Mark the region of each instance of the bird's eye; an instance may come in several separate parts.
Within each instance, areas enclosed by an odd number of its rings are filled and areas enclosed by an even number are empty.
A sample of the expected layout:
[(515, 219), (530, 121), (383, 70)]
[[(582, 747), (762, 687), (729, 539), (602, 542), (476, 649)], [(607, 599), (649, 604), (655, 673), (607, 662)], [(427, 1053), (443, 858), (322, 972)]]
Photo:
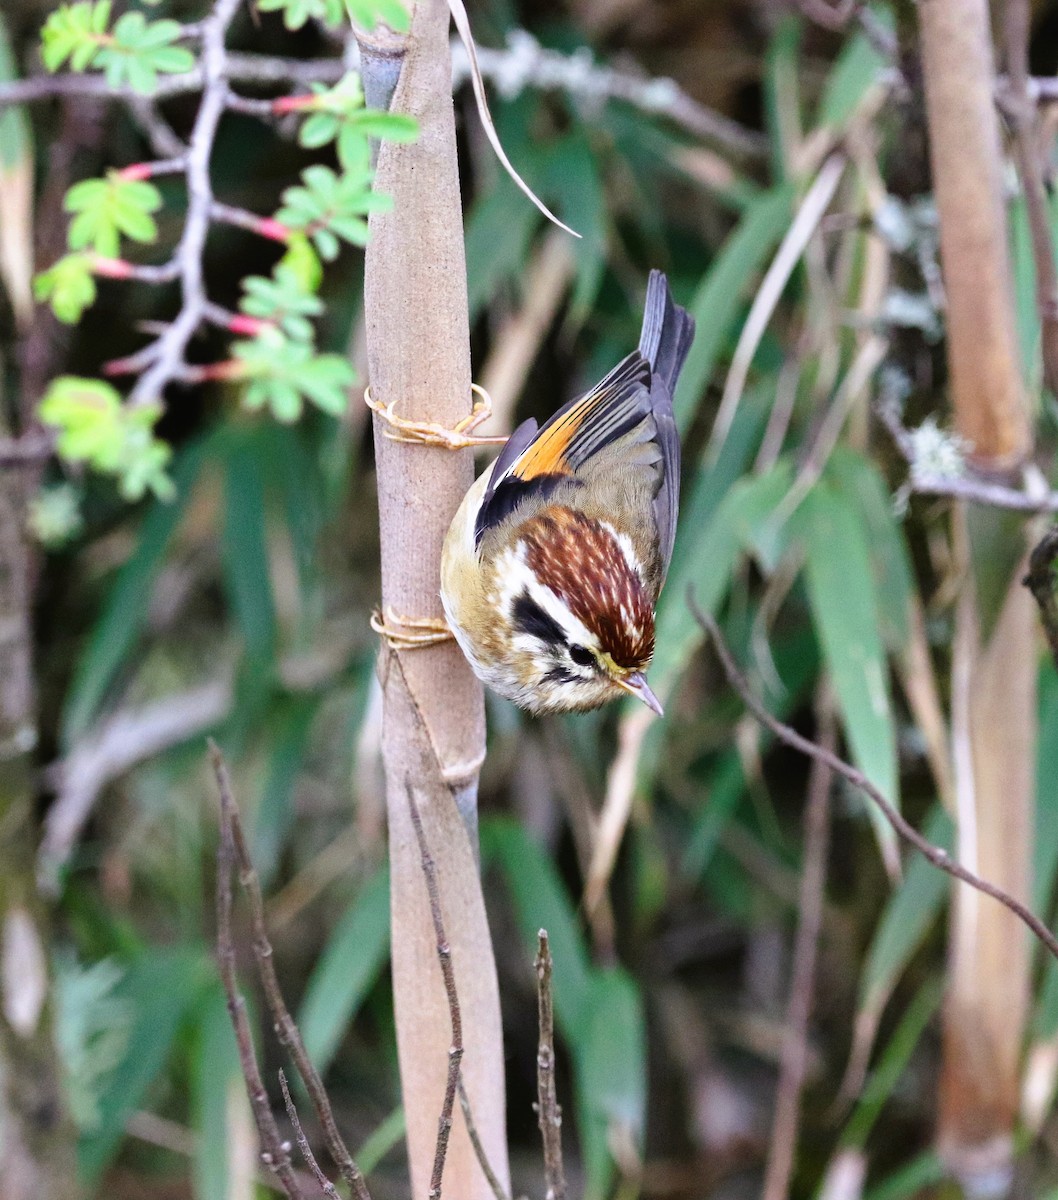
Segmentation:
[(570, 658), (575, 664), (587, 667), (594, 665), (595, 661), (593, 654), (586, 647), (579, 645), (574, 645), (569, 649)]

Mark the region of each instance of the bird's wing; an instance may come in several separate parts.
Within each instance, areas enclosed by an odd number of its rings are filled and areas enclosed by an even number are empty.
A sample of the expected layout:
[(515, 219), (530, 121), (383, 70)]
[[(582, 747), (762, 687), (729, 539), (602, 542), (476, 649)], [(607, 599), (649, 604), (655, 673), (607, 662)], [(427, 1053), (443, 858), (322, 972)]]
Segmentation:
[(649, 365), (638, 352), (629, 355), (589, 392), (564, 405), (538, 430), (535, 421), (527, 421), (516, 430), (495, 462), (477, 517), (474, 534), (478, 545), (487, 530), (493, 527), (531, 498), (543, 498), (561, 482), (568, 482), (593, 456), (651, 416)]

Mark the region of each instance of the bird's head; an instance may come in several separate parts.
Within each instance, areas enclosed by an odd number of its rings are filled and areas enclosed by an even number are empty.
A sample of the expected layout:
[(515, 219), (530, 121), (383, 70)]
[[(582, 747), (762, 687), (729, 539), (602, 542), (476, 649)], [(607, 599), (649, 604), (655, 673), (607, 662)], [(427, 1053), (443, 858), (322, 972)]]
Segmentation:
[(506, 626), (498, 633), (508, 641), (506, 656), (507, 688), (516, 687), (520, 703), (538, 713), (593, 709), (626, 693), (636, 696), (661, 716), (662, 707), (647, 684), (645, 674), (654, 650), (654, 604), (630, 539), (608, 523), (563, 506), (550, 507), (519, 526), (510, 547), (497, 558), (495, 578), (497, 610)]

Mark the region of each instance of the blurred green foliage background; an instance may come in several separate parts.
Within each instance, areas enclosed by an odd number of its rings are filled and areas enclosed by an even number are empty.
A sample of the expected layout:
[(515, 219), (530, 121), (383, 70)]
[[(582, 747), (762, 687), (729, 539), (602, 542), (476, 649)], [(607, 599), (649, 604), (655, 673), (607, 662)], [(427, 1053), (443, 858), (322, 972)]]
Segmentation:
[[(634, 346), (646, 271), (663, 267), (699, 330), (675, 403), (685, 446), (682, 515), (651, 679), (668, 716), (648, 725), (624, 710), (538, 723), (489, 696), (489, 753), (482, 781), (482, 864), (502, 986), (515, 1194), (542, 1192), (534, 1112), (536, 1032), (531, 953), (539, 926), (549, 928), (555, 957), (561, 1091), (576, 1192), (587, 1196), (756, 1196), (767, 1150), (798, 913), (807, 765), (757, 729), (722, 684), (685, 601), (689, 586), (721, 622), (770, 707), (809, 733), (832, 710), (847, 754), (937, 842), (951, 842), (941, 730), (952, 621), (949, 533), (942, 501), (894, 503), (903, 463), (870, 411), (878, 398), (945, 425), (935, 217), (930, 203), (920, 95), (908, 65), (906, 15), (871, 7), (868, 25), (824, 32), (778, 4), (487, 1), (471, 14), (480, 44), (507, 49), (491, 104), (506, 152), (543, 199), (584, 236), (576, 243), (551, 230), (492, 160), (465, 80), (456, 92), (475, 370), (507, 416), (546, 415)], [(406, 1192), (387, 956), (389, 929), (371, 608), (378, 595), (378, 544), (369, 432), (358, 394), (339, 416), (308, 408), (293, 425), (245, 409), (237, 382), (173, 389), (156, 430), (172, 447), (173, 496), (127, 503), (111, 480), (70, 466), (46, 468), (34, 506), (35, 647), (44, 838), (36, 871), (50, 901), (58, 1037), (86, 1184), (100, 1196), (250, 1197), (254, 1138), (212, 950), (216, 802), (202, 749), (208, 732), (227, 752), (265, 888), (279, 971), (344, 1129), (380, 1200)], [(815, 1195), (840, 1162), (855, 1163), (873, 1200), (943, 1193), (943, 1171), (931, 1149), (947, 882), (920, 860), (905, 862), (858, 795), (834, 789), (820, 947), (793, 1196)], [(64, 250), (63, 192), (79, 180), (150, 156), (140, 119), (122, 103), (82, 100), (29, 106), (2, 135), (32, 167), (35, 268), (49, 267)], [(0, 321), (5, 403), (17, 409), (52, 375), (89, 375), (143, 343), (143, 327), (173, 314), (173, 289), (100, 279), (96, 303), (68, 330), (41, 314), (20, 331), (7, 300)], [(228, 203), (269, 214), (303, 167), (334, 153), (299, 146), (294, 121), (226, 116), (212, 161), (214, 191)], [(1035, 909), (1050, 916), (1058, 861), (1058, 679), (1042, 664)], [(317, 345), (362, 367), (362, 256), (346, 245), (324, 271)], [(234, 309), (244, 277), (269, 275), (283, 250), (243, 229), (215, 228), (206, 257), (211, 296)], [(289, 32), (278, 13), (242, 14), (231, 43), (243, 51), (309, 58), (338, 52), (334, 35), (311, 21)], [(618, 808), (615, 753), (637, 781), (610, 884), (591, 908), (581, 902), (602, 812)], [(1058, 1195), (1052, 1066), (1023, 1136), (1030, 1195)], [(1015, 197), (1009, 213), (1021, 342), (1031, 374), (1039, 340), (1024, 212)], [(51, 6), (18, 0), (4, 8), (12, 78), (35, 68), (35, 40)], [(1029, 1061), (1044, 1064), (1058, 1034), (1058, 969), (1040, 961)], [(651, 107), (592, 93), (602, 64), (663, 84)], [(158, 243), (178, 236), (185, 197), (161, 178)], [(534, 53), (556, 50), (587, 80), (580, 91), (550, 84)], [(680, 116), (674, 95), (718, 111), (734, 124), (710, 135)], [(179, 135), (194, 115), (194, 98), (175, 97), (160, 112)], [(202, 7), (177, 0), (146, 13), (194, 21)], [(209, 332), (192, 344), (198, 362), (221, 357), (221, 338)], [(1053, 15), (1040, 14), (1040, 70), (1054, 70), (1045, 35)], [(1051, 402), (1039, 404), (1040, 439), (1054, 441)], [(264, 1059), (274, 1078), (278, 1047), (263, 1036)]]

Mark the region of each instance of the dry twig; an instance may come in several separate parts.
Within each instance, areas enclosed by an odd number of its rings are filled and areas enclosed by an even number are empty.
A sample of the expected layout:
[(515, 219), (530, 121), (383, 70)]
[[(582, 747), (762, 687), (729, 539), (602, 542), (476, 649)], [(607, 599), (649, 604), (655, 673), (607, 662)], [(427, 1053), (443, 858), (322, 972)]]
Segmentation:
[(445, 1160), (452, 1123), (452, 1116), (463, 1054), (462, 1021), (451, 956), (451, 949), (445, 933), (435, 864), (428, 847), (412, 784), (408, 779), (406, 786), (409, 809), (420, 852), (422, 868), (427, 888), (431, 916), (437, 941), (436, 948), (448, 1001), (451, 1026), (448, 1078), (438, 1126), (438, 1133), (429, 1191), (429, 1200), (439, 1200)]
[(287, 1084), (285, 1073), (281, 1067), (278, 1073), (282, 1093), (288, 1117), (294, 1129), (298, 1146), (302, 1156), (312, 1172), (324, 1195), (333, 1200), (340, 1200), (336, 1189), (320, 1168), (305, 1134)]
[(821, 762), (868, 796), (880, 810), (897, 835), (920, 852), (931, 864), (978, 891), (996, 900), (1014, 914), (1046, 948), (1052, 956), (1058, 959), (1058, 938), (1027, 906), (1003, 889), (977, 875), (952, 858), (948, 852), (932, 843), (916, 830), (863, 773), (829, 751), (818, 746), (773, 716), (753, 694), (749, 684), (737, 665), (713, 617), (699, 607), (692, 590), (688, 590), (688, 603), (695, 618), (713, 643), (727, 680), (754, 716), (782, 742), (810, 758)]
[(474, 1120), (472, 1109), (463, 1078), (461, 1073), (457, 1085), (457, 1093), (470, 1141), (476, 1156), (496, 1200), (511, 1200), (510, 1195), (494, 1172), (488, 1159), (487, 1154)]
[(236, 857), (233, 829), (237, 816), (227, 771), (218, 749), (212, 744), (211, 755), (220, 793), (221, 819), (216, 898), (218, 957), (220, 972), (236, 1037), (242, 1071), (263, 1147), (262, 1159), (278, 1177), (289, 1200), (304, 1200), (294, 1173), (287, 1144), (281, 1138), (260, 1073), (246, 1011), (245, 1001), (238, 988), (232, 924), (233, 895), (232, 878)]
[[(265, 1117), (260, 1104), (267, 1108), (267, 1099), (254, 1058), (248, 1063), (243, 1053), (243, 1040), (237, 1016), (240, 1012), (247, 1045), (252, 1056), (244, 1004), (236, 989), (233, 945), (231, 941), (231, 909), (230, 876), (232, 861), (238, 867), (240, 884), (249, 901), (253, 936), (254, 955), (267, 1006), (280, 1042), (289, 1052), (302, 1078), (322, 1127), (330, 1155), (356, 1200), (371, 1200), (366, 1183), (338, 1131), (329, 1099), (319, 1075), (307, 1054), (298, 1028), (290, 1014), (279, 986), (264, 917), (264, 905), (258, 877), (249, 853), (225, 762), (219, 748), (210, 740), (210, 756), (221, 799), (222, 834), (221, 839), (221, 877), (218, 881), (218, 938), (226, 992), (240, 1044), (240, 1054), (256, 1118), (264, 1140), (268, 1126), (260, 1124)], [(269, 1107), (266, 1120), (275, 1126)]]
[(1058, 491), (1049, 490), (1045, 487), (1020, 489), (972, 474), (954, 475), (929, 475), (915, 459), (914, 441), (910, 431), (903, 426), (895, 406), (883, 403), (877, 405), (875, 410), (910, 469), (906, 488), (913, 494), (963, 500), (995, 508), (1032, 515), (1047, 512), (1058, 512)]
[(537, 1064), (538, 1120), (542, 1137), (546, 1186), (546, 1200), (565, 1200), (566, 1186), (561, 1138), (562, 1118), (556, 1095), (552, 979), (552, 962), (547, 931), (541, 928), (538, 935), (538, 951), (536, 959), (539, 1035)]

